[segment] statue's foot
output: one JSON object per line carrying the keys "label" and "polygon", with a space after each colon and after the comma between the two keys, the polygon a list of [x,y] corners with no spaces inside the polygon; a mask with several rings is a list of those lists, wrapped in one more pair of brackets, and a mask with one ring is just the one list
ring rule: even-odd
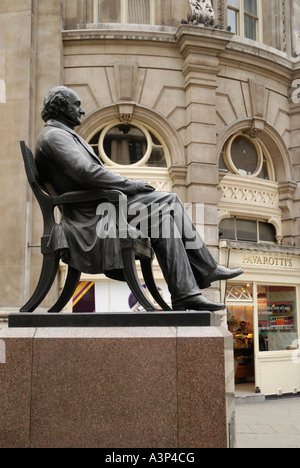
{"label": "statue's foot", "polygon": [[198,282],[200,289],[205,289],[209,287],[214,282],[222,280],[227,280],[235,278],[243,274],[243,270],[240,268],[234,269],[230,269],[220,266],[218,266],[212,273]]}
{"label": "statue's foot", "polygon": [[216,311],[223,310],[227,307],[222,303],[215,303],[211,302],[206,299],[200,294],[199,295],[193,296],[173,303],[173,311],[184,311],[188,310],[201,311],[210,311],[214,312]]}

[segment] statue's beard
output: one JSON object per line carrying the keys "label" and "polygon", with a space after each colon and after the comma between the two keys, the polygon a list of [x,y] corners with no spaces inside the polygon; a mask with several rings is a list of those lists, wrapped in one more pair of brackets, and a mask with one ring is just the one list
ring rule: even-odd
{"label": "statue's beard", "polygon": [[76,127],[82,124],[81,119],[79,115],[78,114],[74,114],[74,111],[68,106],[66,106],[63,112],[59,116],[61,120],[62,120],[73,127]]}

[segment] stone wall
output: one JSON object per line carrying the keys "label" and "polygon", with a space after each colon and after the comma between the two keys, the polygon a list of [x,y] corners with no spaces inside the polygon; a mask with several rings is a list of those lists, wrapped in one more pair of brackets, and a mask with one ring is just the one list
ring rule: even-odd
{"label": "stone wall", "polygon": [[[224,143],[235,131],[254,128],[260,132],[259,137],[268,147],[274,161],[277,181],[280,185],[280,202],[283,214],[283,232],[287,245],[297,242],[299,197],[295,184],[299,181],[299,103],[292,101],[293,85],[299,77],[299,60],[269,46],[282,48],[281,26],[275,22],[279,10],[282,14],[283,3],[272,0],[266,15],[265,41],[270,45],[258,44],[223,31],[208,28],[179,25],[189,3],[158,1],[161,26],[142,26],[115,25],[110,29],[96,29],[90,25],[85,25],[85,29],[62,30],[63,21],[70,25],[82,19],[84,3],[71,0],[2,1],[0,7],[1,42],[0,51],[0,104],[1,160],[0,209],[3,222],[0,234],[0,265],[5,281],[1,283],[0,307],[20,307],[37,283],[41,262],[39,248],[28,249],[27,244],[40,245],[41,215],[27,187],[18,141],[25,140],[33,150],[36,139],[43,125],[40,115],[44,96],[51,87],[64,83],[78,91],[87,113],[80,132],[85,137],[104,119],[111,121],[129,109],[133,116],[160,132],[168,147],[171,157],[169,172],[173,187],[183,201],[202,205],[200,225],[207,243],[217,258],[218,248],[219,157]],[[285,19],[291,13],[293,22],[287,20],[286,39],[293,30],[293,49],[296,54],[298,43],[298,16],[293,15],[299,7],[296,1],[285,10]],[[219,16],[224,18],[223,3],[214,1],[214,6]],[[134,83],[126,83],[126,75],[123,70],[133,70]],[[51,304],[56,293],[56,285],[46,303]],[[216,300],[219,291],[209,292]],[[291,43],[286,42],[288,52],[291,48]]]}
{"label": "stone wall", "polygon": [[33,133],[32,84],[31,80],[33,68],[33,62],[31,54],[32,35],[34,27],[31,1],[13,0],[3,0],[0,7],[0,29],[2,38],[0,48],[0,77],[2,81],[2,91],[5,85],[5,94],[0,101],[0,129],[1,151],[0,192],[0,213],[1,219],[0,242],[1,249],[0,254],[1,283],[0,306],[15,306],[23,302],[24,276],[24,264],[26,253],[26,242],[28,238],[26,234],[26,214],[29,207],[27,203],[27,188],[25,175],[19,147],[19,141],[25,139],[31,144],[33,140]]}

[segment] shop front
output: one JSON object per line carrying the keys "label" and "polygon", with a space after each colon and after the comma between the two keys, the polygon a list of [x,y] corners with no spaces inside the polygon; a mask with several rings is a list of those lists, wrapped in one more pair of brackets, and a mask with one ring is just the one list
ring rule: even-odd
{"label": "shop front", "polygon": [[220,259],[222,264],[231,267],[243,267],[244,275],[237,280],[222,284],[222,294],[226,301],[227,311],[227,324],[234,337],[235,372],[236,384],[248,382],[254,391],[269,395],[295,394],[300,392],[299,306],[300,280],[300,249],[264,244],[255,244],[236,242],[220,241]]}

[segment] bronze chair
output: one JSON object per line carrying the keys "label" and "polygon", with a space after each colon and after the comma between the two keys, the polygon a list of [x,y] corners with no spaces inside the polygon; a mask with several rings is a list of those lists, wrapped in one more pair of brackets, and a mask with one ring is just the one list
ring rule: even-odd
{"label": "bronze chair", "polygon": [[[43,256],[43,263],[39,281],[35,291],[30,299],[19,311],[23,313],[33,312],[45,298],[53,284],[59,268],[60,257],[59,252],[53,252],[47,247],[52,229],[55,223],[54,208],[64,205],[90,201],[108,202],[117,205],[123,194],[116,190],[90,190],[66,193],[60,196],[50,196],[45,188],[39,182],[39,177],[33,154],[23,141],[20,144],[28,181],[39,204],[43,217],[43,234],[41,240],[41,252]],[[124,239],[120,239],[124,266],[123,275],[130,289],[136,298],[147,312],[156,311],[155,306],[148,298],[138,278],[136,267],[136,258],[140,261],[145,283],[155,301],[165,311],[173,310],[166,304],[158,290],[153,276],[152,265],[154,253],[149,239],[133,238],[129,235]],[[80,280],[81,272],[69,266],[66,281],[62,292],[58,300],[48,312],[57,313],[63,309],[72,297]]]}

